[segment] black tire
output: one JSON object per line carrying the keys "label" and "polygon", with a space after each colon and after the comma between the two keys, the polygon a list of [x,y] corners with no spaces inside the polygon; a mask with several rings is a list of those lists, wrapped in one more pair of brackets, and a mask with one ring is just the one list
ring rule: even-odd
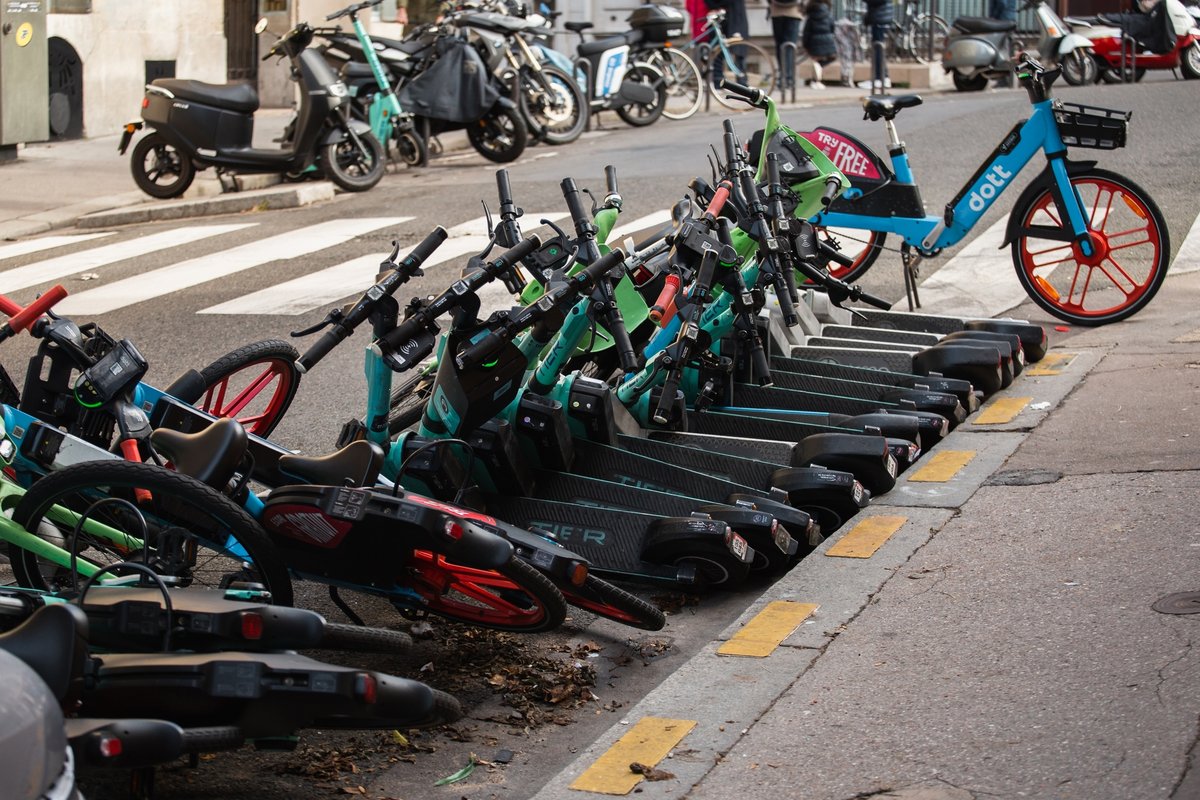
{"label": "black tire", "polygon": [[[732,74],[722,76],[752,88],[757,88],[769,95],[774,91],[777,78],[777,67],[774,56],[761,46],[747,41],[729,46],[736,58],[739,52],[746,62],[746,70],[733,70]],[[717,74],[712,71],[705,77],[712,95],[721,105],[734,110],[745,111],[751,109],[744,101],[730,96],[718,86]],[[724,59],[719,49],[714,52],[713,61],[725,68]]]}
{"label": "black tire", "polygon": [[455,723],[463,717],[463,713],[460,702],[451,695],[443,691],[430,688],[433,695],[433,706],[426,718],[413,723],[407,723],[404,729],[421,729],[437,727]]}
{"label": "black tire", "polygon": [[698,584],[703,588],[729,590],[740,586],[750,574],[752,565],[736,558],[723,543],[696,543],[688,545],[687,554],[676,557],[673,562],[676,566],[691,565],[696,568]]}
{"label": "black tire", "polygon": [[661,117],[666,106],[667,94],[667,87],[662,77],[645,65],[635,64],[626,72],[625,79],[636,82],[655,89],[655,100],[650,104],[633,104],[616,108],[616,114],[631,127],[642,127],[651,125]]}
{"label": "black tire", "polygon": [[663,48],[648,55],[647,60],[663,73],[668,96],[668,100],[664,108],[663,116],[675,120],[685,119],[695,114],[702,102],[705,84],[695,63],[687,54],[675,49]]}
{"label": "black tire", "polygon": [[932,59],[929,58],[930,24],[930,15],[921,13],[914,18],[904,34],[904,47],[916,62],[923,64],[934,63],[941,59],[944,53],[945,43],[949,33],[949,27],[943,18],[934,14],[932,18],[933,41],[932,50]]}
{"label": "black tire", "polygon": [[1181,71],[1185,79],[1200,79],[1200,41],[1195,42],[1181,54]]}
{"label": "black tire", "polygon": [[413,129],[403,130],[393,127],[393,134],[388,143],[387,160],[396,160],[410,167],[423,166],[428,162],[428,155],[427,146],[423,137]]}
{"label": "black tire", "polygon": [[982,91],[988,86],[988,79],[986,75],[978,75],[971,77],[965,76],[955,70],[952,75],[954,85],[957,91],[964,92],[969,92]]}
{"label": "black tire", "polygon": [[[270,339],[248,344],[229,353],[200,370],[205,386],[202,396],[189,402],[218,417],[235,415],[250,433],[265,437],[275,429],[297,394],[301,374],[294,364],[299,355],[296,348],[284,340]],[[234,393],[227,403],[231,388]]]}
{"label": "black tire", "polygon": [[1125,82],[1140,82],[1144,77],[1146,70],[1145,68],[1136,68],[1132,69],[1125,67],[1123,81],[1122,70],[1119,66],[1111,66],[1106,64],[1100,66],[1100,78],[1104,83],[1111,84],[1115,84]]}
{"label": "black tire", "polygon": [[435,381],[436,373],[432,370],[416,373],[392,392],[389,409],[388,428],[390,436],[394,436],[419,422],[423,414],[426,403],[432,392]]}
{"label": "black tire", "polygon": [[357,138],[362,150],[352,137],[323,146],[320,158],[323,174],[340,188],[348,192],[360,192],[369,190],[380,182],[386,169],[386,154],[382,145],[371,133],[359,133]]}
{"label": "black tire", "polygon": [[666,615],[659,609],[637,596],[595,575],[589,573],[585,579],[584,585],[577,590],[568,592],[564,595],[570,604],[605,618],[643,630],[654,631],[661,630],[666,625]]}
{"label": "black tire", "polygon": [[413,642],[409,634],[384,628],[334,623],[326,623],[319,647],[325,649],[359,652],[394,654],[404,652],[412,648]]}
{"label": "black tire", "polygon": [[[1123,175],[1097,168],[1074,171],[1069,178],[1089,217],[1089,228],[1103,238],[1105,251],[1093,266],[1068,243],[1031,239],[1019,233],[1012,242],[1012,257],[1019,281],[1033,302],[1049,313],[1072,324],[1098,326],[1123,320],[1137,313],[1151,301],[1166,279],[1170,256],[1169,234],[1163,215],[1148,193]],[[1061,227],[1062,214],[1043,210],[1054,206],[1054,185],[1032,184],[1018,199],[1012,214],[1023,230],[1031,225]],[[1107,249],[1110,224],[1118,237],[1128,237],[1145,227],[1145,238],[1119,248]],[[1110,278],[1110,272],[1130,281],[1129,287],[1119,286]],[[1093,228],[1092,221],[1100,215],[1102,228]],[[1138,244],[1149,248],[1136,251],[1129,250]],[[1094,291],[1095,303],[1088,303],[1089,293]],[[1086,280],[1080,276],[1080,269],[1087,270]],[[1111,256],[1118,251],[1122,260],[1118,261]],[[1077,297],[1073,294],[1078,288],[1083,292]]]}
{"label": "black tire", "polygon": [[[137,504],[150,529],[150,561],[161,574],[179,576],[186,585],[220,586],[226,580],[249,580],[264,584],[276,605],[292,605],[293,593],[289,574],[276,548],[258,523],[228,498],[192,477],[151,464],[108,460],[76,464],[40,478],[13,509],[13,521],[44,537],[69,542],[73,525],[68,522],[55,522],[49,515],[55,505],[80,513],[99,498],[114,496],[133,499],[135,490],[149,490],[151,499]],[[9,552],[15,577],[22,586],[45,591],[67,588],[74,584],[67,570],[40,560],[33,554],[10,544]],[[84,534],[80,555],[101,565],[129,557],[140,561],[146,553],[114,547]],[[91,518],[134,536],[141,535],[130,511],[121,504],[108,504],[95,511]],[[172,552],[161,549],[161,534],[172,532]],[[227,548],[231,538],[246,555],[229,556]]]}
{"label": "black tire", "polygon": [[245,736],[240,728],[228,726],[213,727],[187,728],[183,729],[185,749],[188,753],[209,753],[233,750],[240,748],[245,742]]}
{"label": "black tire", "polygon": [[[491,571],[476,570],[448,563],[436,563],[436,557],[424,552],[411,563],[412,578],[408,585],[423,596],[423,611],[476,626],[519,633],[533,633],[551,630],[561,625],[566,616],[566,602],[561,593],[549,579],[535,568],[515,556],[506,564]],[[427,569],[439,573],[430,580],[423,580]],[[455,587],[460,583],[470,583],[467,594]],[[498,586],[497,574],[504,580],[506,585]]]}
{"label": "black tire", "polygon": [[855,251],[852,265],[847,267],[830,260],[826,267],[831,275],[843,281],[852,283],[860,279],[875,262],[881,253],[886,239],[886,233],[878,231],[839,229],[847,232],[844,236],[839,236],[838,232],[822,227],[817,227],[818,236],[828,244],[836,244],[839,250]]}
{"label": "black tire", "polygon": [[1064,80],[1070,85],[1075,86],[1089,85],[1095,83],[1099,76],[1099,68],[1089,51],[1085,49],[1077,49],[1069,52],[1062,60],[1060,64]]}
{"label": "black tire", "polygon": [[137,187],[148,195],[160,199],[176,198],[182,195],[192,183],[195,175],[195,167],[189,156],[170,143],[160,133],[152,132],[138,141],[131,154],[131,172]]}
{"label": "black tire", "polygon": [[466,125],[468,139],[474,148],[485,158],[495,163],[509,163],[520,157],[527,145],[529,136],[527,126],[518,110],[498,103],[481,119]]}
{"label": "black tire", "polygon": [[565,144],[577,140],[586,127],[590,110],[584,97],[576,82],[562,70],[549,65],[540,65],[541,78],[531,69],[526,68],[521,70],[519,98],[521,109],[530,131],[536,131],[540,140],[552,145]]}

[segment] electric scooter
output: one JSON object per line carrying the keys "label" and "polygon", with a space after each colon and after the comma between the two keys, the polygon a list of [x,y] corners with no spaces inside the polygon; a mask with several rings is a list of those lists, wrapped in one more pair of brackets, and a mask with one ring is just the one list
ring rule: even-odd
{"label": "electric scooter", "polygon": [[[308,23],[300,23],[275,41],[264,58],[287,57],[300,87],[300,103],[292,137],[278,151],[251,147],[255,111],[259,108],[259,96],[249,83],[212,84],[186,79],[155,79],[146,86],[141,118],[125,124],[118,150],[123,156],[136,132],[147,127],[152,132],[138,141],[131,152],[131,170],[139,188],[157,199],[179,197],[189,187],[198,169],[215,167],[219,176],[255,173],[281,173],[298,177],[315,164],[340,188],[354,193],[375,187],[385,172],[384,148],[365,122],[352,119],[347,88],[317,51],[309,49],[314,33]],[[266,27],[265,17],[255,28],[260,34]]]}

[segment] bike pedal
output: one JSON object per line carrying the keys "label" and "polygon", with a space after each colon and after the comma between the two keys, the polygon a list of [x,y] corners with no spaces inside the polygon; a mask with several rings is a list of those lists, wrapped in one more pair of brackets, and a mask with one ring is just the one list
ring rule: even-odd
{"label": "bike pedal", "polygon": [[336,442],[336,448],[340,449],[355,441],[361,440],[366,438],[366,427],[362,421],[357,419],[351,419],[344,424],[340,432]]}

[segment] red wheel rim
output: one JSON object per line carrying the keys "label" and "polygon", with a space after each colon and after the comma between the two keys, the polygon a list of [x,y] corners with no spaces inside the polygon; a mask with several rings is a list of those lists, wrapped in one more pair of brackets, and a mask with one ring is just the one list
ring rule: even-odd
{"label": "red wheel rim", "polygon": [[277,418],[286,408],[285,404],[290,393],[292,380],[291,365],[279,359],[270,359],[263,361],[250,363],[210,386],[197,404],[199,408],[215,416],[236,418],[250,433],[263,434],[270,432]]}
{"label": "red wheel rim", "polygon": [[[414,551],[409,565],[413,579],[412,589],[423,597],[429,612],[483,626],[519,629],[539,625],[545,617],[545,609],[537,600],[508,578],[494,571],[471,568],[446,561],[444,557],[427,551]],[[500,592],[517,594],[533,603],[528,608],[502,596]]]}
{"label": "red wheel rim", "polygon": [[[1085,256],[1078,244],[1045,239],[1023,238],[1019,245],[1020,268],[1039,296],[1055,306],[1076,316],[1099,318],[1119,312],[1140,300],[1151,287],[1158,272],[1162,253],[1161,233],[1150,210],[1140,198],[1118,183],[1100,177],[1085,177],[1071,180],[1085,211],[1095,253]],[[1022,227],[1038,226],[1065,227],[1051,193],[1045,191],[1022,221]]]}
{"label": "red wheel rim", "polygon": [[608,619],[636,626],[643,624],[643,620],[634,614],[628,613],[606,602],[593,600],[573,593],[564,592],[564,596],[569,604]]}
{"label": "red wheel rim", "polygon": [[[843,281],[850,274],[858,269],[862,263],[870,254],[873,248],[873,235],[871,231],[860,230],[817,228],[818,235],[821,240],[834,244],[845,256],[853,258],[853,263],[847,267],[831,260],[827,267],[829,274]],[[806,279],[805,283],[812,283]]]}

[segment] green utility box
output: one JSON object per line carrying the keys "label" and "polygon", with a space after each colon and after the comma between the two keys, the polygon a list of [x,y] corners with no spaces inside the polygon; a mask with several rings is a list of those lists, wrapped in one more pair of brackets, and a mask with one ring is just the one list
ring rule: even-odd
{"label": "green utility box", "polygon": [[0,0],[0,146],[47,140],[49,115],[47,31],[46,18],[48,0]]}

